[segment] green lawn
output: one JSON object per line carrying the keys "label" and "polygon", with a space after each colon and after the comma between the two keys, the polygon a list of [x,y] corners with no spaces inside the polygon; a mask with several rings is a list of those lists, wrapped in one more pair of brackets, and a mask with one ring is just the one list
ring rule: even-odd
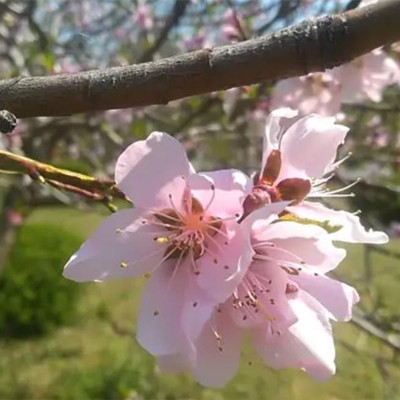
{"label": "green lawn", "polygon": [[[62,328],[43,338],[22,341],[4,340],[0,341],[0,399],[149,399],[154,400],[193,399],[230,399],[284,399],[400,399],[400,366],[393,362],[392,350],[377,340],[373,339],[350,323],[334,325],[337,342],[337,375],[327,383],[315,383],[300,371],[274,371],[262,365],[247,347],[243,353],[243,362],[238,376],[222,390],[203,389],[188,376],[170,376],[160,375],[152,358],[136,344],[134,334],[138,303],[143,280],[87,284],[83,297],[79,304],[78,317],[73,324]],[[362,282],[362,246],[352,246],[347,259],[339,271],[359,289],[367,303],[370,299],[381,298],[382,309],[377,312],[384,316],[399,316],[398,305],[400,301],[400,262],[380,255],[373,255],[375,277],[373,285]],[[55,208],[36,211],[27,223],[45,222],[54,224],[79,233],[84,238],[93,230],[103,216],[92,212]]]}

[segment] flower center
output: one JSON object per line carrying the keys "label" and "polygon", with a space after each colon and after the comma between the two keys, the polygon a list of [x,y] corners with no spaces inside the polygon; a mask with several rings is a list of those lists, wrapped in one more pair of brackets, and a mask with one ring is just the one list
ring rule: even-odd
{"label": "flower center", "polygon": [[215,258],[210,248],[210,244],[215,244],[218,249],[218,243],[213,237],[219,234],[226,237],[223,223],[221,219],[208,215],[198,200],[191,196],[183,210],[179,212],[175,207],[158,211],[153,214],[155,218],[154,225],[164,227],[165,231],[162,236],[155,236],[154,240],[160,243],[166,243],[167,245],[164,255],[164,260],[173,259],[178,259],[178,263],[186,256],[191,257],[193,269],[196,274],[200,273],[195,262],[207,252],[212,253]]}

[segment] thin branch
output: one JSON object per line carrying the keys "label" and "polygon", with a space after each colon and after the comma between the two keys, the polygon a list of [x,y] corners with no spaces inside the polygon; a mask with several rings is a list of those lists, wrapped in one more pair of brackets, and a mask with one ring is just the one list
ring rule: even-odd
{"label": "thin branch", "polygon": [[7,109],[20,118],[38,116],[58,116],[91,111],[142,106],[156,104],[165,104],[172,100],[225,89],[306,74],[313,71],[319,71],[345,63],[377,47],[400,40],[400,0],[383,0],[378,3],[333,16],[326,16],[308,20],[274,34],[231,45],[202,50],[150,63],[85,72],[76,74],[41,77],[23,78],[11,88],[8,80],[0,82],[0,109]]}
{"label": "thin branch", "polygon": [[343,104],[344,108],[350,110],[371,111],[377,112],[380,113],[396,113],[400,112],[400,106],[396,106],[396,105],[391,106],[379,104],[362,104],[356,103],[352,104],[348,103],[349,104]]}
{"label": "thin branch", "polygon": [[[83,195],[90,193],[90,195],[84,196],[98,201],[102,201],[108,196],[127,200],[125,195],[117,188],[114,181],[107,179],[98,179],[93,177],[63,169],[57,168],[51,165],[39,162],[29,158],[18,155],[5,151],[0,150],[0,170],[10,172],[23,173],[28,175],[33,179],[42,182],[46,182],[60,189]],[[99,197],[99,193],[103,198]]]}
{"label": "thin branch", "polygon": [[400,351],[400,339],[398,336],[389,334],[368,320],[363,316],[361,312],[354,312],[352,318],[351,322],[363,330],[370,335],[377,338],[397,351]]}
{"label": "thin branch", "polygon": [[139,62],[141,63],[149,61],[153,58],[153,56],[161,47],[168,37],[170,32],[183,16],[185,12],[186,8],[189,3],[189,0],[175,0],[175,3],[172,12],[158,36],[153,45],[144,53]]}

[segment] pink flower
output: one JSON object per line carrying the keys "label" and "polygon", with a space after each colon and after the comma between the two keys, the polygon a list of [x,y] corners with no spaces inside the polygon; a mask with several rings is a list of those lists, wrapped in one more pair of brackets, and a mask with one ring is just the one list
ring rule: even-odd
{"label": "pink flower", "polygon": [[312,203],[304,199],[315,197],[337,197],[346,188],[330,192],[325,187],[335,169],[343,160],[335,163],[337,148],[344,140],[348,131],[347,127],[335,123],[334,118],[325,117],[314,114],[299,118],[294,110],[286,109],[279,109],[272,112],[267,122],[264,139],[261,172],[254,177],[254,184],[251,194],[247,196],[243,204],[244,212],[242,219],[250,213],[268,203],[279,201],[291,201],[290,206],[285,210],[299,218],[317,221],[322,224],[327,222],[336,228],[331,240],[339,240],[351,242],[384,243],[388,240],[387,235],[382,232],[366,231],[361,224],[358,217],[348,212],[331,210],[318,203]]}
{"label": "pink flower", "polygon": [[239,363],[242,337],[246,331],[250,331],[254,348],[264,362],[274,368],[291,367],[301,368],[316,379],[327,379],[335,372],[335,350],[329,319],[345,321],[350,319],[352,306],[359,300],[358,294],[352,287],[327,277],[325,274],[335,268],[345,256],[345,250],[334,247],[328,233],[320,227],[292,222],[278,222],[275,215],[271,214],[270,205],[252,215],[254,221],[252,225],[252,244],[255,254],[245,276],[228,300],[216,307],[211,319],[206,323],[195,345],[197,349],[197,358],[191,362],[183,350],[177,353],[158,358],[162,370],[174,372],[189,368],[196,379],[203,385],[217,387],[225,385],[236,373]]}
{"label": "pink flower", "polygon": [[153,26],[153,20],[151,7],[148,5],[139,5],[136,10],[134,16],[134,23],[142,30],[150,30]]}
{"label": "pink flower", "polygon": [[107,110],[105,114],[105,118],[111,125],[114,129],[119,129],[128,126],[132,123],[133,116],[133,112],[135,112],[131,109],[114,109],[112,110]]}
{"label": "pink flower", "polygon": [[7,219],[10,225],[14,226],[18,226],[22,225],[23,221],[23,217],[21,213],[19,211],[11,209],[10,208],[7,212]]}
{"label": "pink flower", "polygon": [[243,21],[240,15],[236,15],[233,9],[229,8],[225,14],[225,21],[221,29],[224,40],[226,42],[236,41],[242,39],[242,31]]}
{"label": "pink flower", "polygon": [[80,282],[134,277],[144,274],[152,274],[143,294],[138,324],[137,338],[140,344],[152,354],[159,356],[176,352],[183,347],[189,348],[191,341],[196,339],[205,321],[209,319],[215,305],[226,300],[240,281],[251,260],[252,252],[248,236],[236,221],[241,211],[241,204],[248,185],[248,178],[237,170],[221,170],[197,175],[187,159],[182,146],[173,138],[165,133],[153,132],[147,140],[135,142],[122,153],[117,162],[115,172],[116,185],[132,200],[135,208],[119,211],[105,220],[98,229],[69,260],[64,270],[64,277]]}
{"label": "pink flower", "polygon": [[383,89],[391,84],[400,84],[400,69],[397,63],[381,49],[376,49],[371,52],[356,59],[352,62],[333,69],[332,72],[342,84],[342,101],[350,103],[371,100],[375,102],[381,101]]}
{"label": "pink flower", "polygon": [[339,81],[330,73],[313,73],[306,76],[296,77],[280,81],[275,86],[271,101],[271,108],[274,109],[284,107],[296,108],[304,115],[312,113],[317,113],[324,116],[334,115],[340,110],[341,102],[341,86]]}
{"label": "pink flower", "polygon": [[394,237],[400,237],[400,222],[398,221],[393,221],[390,225],[391,230]]}
{"label": "pink flower", "polygon": [[55,74],[72,74],[77,73],[81,71],[81,67],[73,62],[71,59],[67,58],[62,58],[64,59],[59,60],[54,66],[53,70]]}
{"label": "pink flower", "polygon": [[195,35],[194,36],[189,38],[185,38],[183,41],[183,46],[185,51],[193,51],[205,47],[206,40],[206,36],[204,32],[200,31]]}

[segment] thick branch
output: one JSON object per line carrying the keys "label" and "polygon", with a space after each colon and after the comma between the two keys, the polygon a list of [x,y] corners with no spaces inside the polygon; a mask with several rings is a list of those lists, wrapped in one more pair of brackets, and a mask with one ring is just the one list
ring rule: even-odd
{"label": "thick branch", "polygon": [[315,71],[319,71],[345,63],[377,47],[400,40],[400,0],[383,0],[375,4],[334,16],[326,16],[309,20],[274,34],[250,40],[233,45],[202,50],[149,63],[87,72],[77,74],[46,77],[22,78],[12,85],[7,80],[0,83],[0,109],[7,109],[20,118],[38,116],[57,116],[99,110],[134,107],[155,104],[165,104],[172,100],[234,87],[300,75]]}

